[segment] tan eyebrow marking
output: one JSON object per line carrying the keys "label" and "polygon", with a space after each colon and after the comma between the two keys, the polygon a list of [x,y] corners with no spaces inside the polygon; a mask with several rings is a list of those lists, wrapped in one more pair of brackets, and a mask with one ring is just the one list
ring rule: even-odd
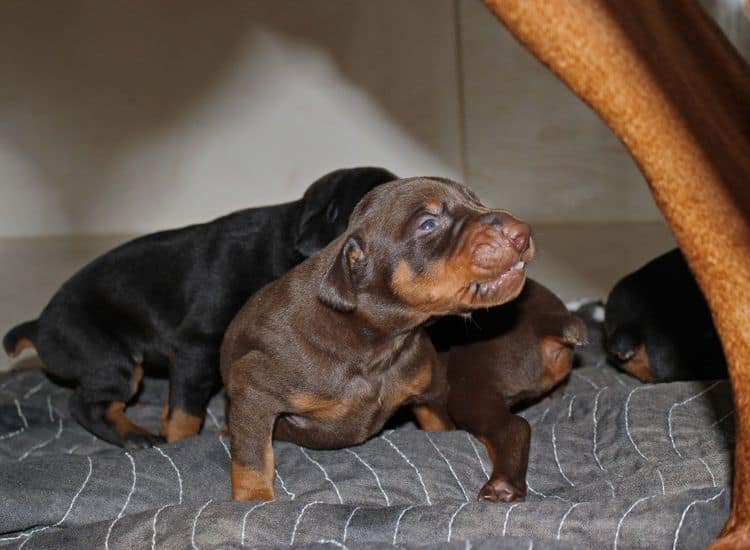
{"label": "tan eyebrow marking", "polygon": [[438,215],[442,213],[444,209],[444,203],[436,199],[427,199],[424,204],[424,208],[431,214]]}

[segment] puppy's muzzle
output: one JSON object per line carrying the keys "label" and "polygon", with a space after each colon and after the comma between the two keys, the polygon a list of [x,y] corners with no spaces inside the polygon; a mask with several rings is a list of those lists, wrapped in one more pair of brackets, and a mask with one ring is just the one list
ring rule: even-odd
{"label": "puppy's muzzle", "polygon": [[521,269],[532,259],[534,252],[530,226],[505,212],[495,212],[484,215],[479,221],[483,229],[476,237],[472,254],[473,264],[482,269],[493,270],[497,268],[498,264],[507,264],[510,258],[512,266]]}

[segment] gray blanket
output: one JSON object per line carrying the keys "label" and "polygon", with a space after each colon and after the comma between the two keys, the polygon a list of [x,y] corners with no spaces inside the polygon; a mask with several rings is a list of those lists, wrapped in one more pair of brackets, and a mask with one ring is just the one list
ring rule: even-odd
{"label": "gray blanket", "polygon": [[[313,451],[282,442],[275,443],[277,501],[268,503],[230,501],[228,440],[216,434],[223,421],[223,396],[213,399],[205,429],[199,437],[153,449],[128,452],[97,440],[71,420],[66,406],[69,391],[54,384],[39,369],[14,372],[0,377],[0,545],[29,548],[222,548],[295,545],[361,548],[387,545],[513,548],[702,548],[716,536],[729,512],[734,419],[729,381],[642,385],[589,354],[558,393],[522,412],[533,426],[527,499],[513,504],[480,503],[475,496],[492,468],[482,444],[464,432],[426,434],[410,424],[382,434],[359,447],[335,451]],[[148,380],[138,405],[129,409],[133,419],[157,431],[165,383]]]}

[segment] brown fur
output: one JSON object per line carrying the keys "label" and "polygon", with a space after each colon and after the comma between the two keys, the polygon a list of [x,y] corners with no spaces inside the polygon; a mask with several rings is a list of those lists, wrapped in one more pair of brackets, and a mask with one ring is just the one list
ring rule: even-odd
{"label": "brown fur", "polygon": [[14,349],[12,354],[10,354],[10,357],[13,358],[19,355],[23,350],[28,349],[34,349],[34,345],[32,341],[26,338],[22,338],[17,341]]}
{"label": "brown fur", "polygon": [[355,403],[351,401],[332,398],[325,398],[309,394],[302,393],[290,396],[289,400],[291,407],[291,412],[308,415],[318,419],[330,421],[342,418],[354,408]]}
{"label": "brown fur", "polygon": [[543,373],[540,382],[541,389],[545,392],[550,390],[565,379],[572,369],[573,357],[574,353],[572,348],[573,342],[567,342],[563,339],[551,336],[547,336],[542,339],[541,344],[541,350]]}
{"label": "brown fur", "polygon": [[144,428],[135,424],[126,416],[125,412],[126,404],[123,402],[111,402],[104,413],[105,419],[112,430],[119,436],[124,436],[135,433],[135,434],[152,435]]}
{"label": "brown fur", "polygon": [[635,350],[633,356],[624,362],[622,366],[622,369],[643,382],[651,382],[653,378],[649,365],[649,359],[644,345],[640,345]]}
{"label": "brown fur", "polygon": [[[502,280],[495,292],[467,303],[448,300],[446,289],[477,277],[497,277],[533,254],[528,226],[504,212],[484,209],[464,187],[449,181],[417,178],[386,183],[365,196],[353,213],[346,234],[252,297],[231,323],[222,345],[221,368],[229,399],[229,427],[233,458],[233,498],[271,498],[272,479],[260,474],[271,460],[267,443],[272,436],[314,448],[335,448],[360,443],[378,431],[397,408],[404,405],[417,406],[416,413],[429,429],[443,429],[451,425],[445,411],[447,399],[446,372],[421,324],[430,316],[501,303],[522,288],[526,276],[521,268]],[[427,291],[413,294],[405,277],[429,281]],[[484,251],[481,264],[476,260],[478,246],[492,247]],[[425,216],[436,222],[432,227],[422,228]],[[445,269],[446,261],[462,264]],[[461,251],[449,261],[452,248]]]}
{"label": "brown fur", "polygon": [[447,421],[447,418],[427,405],[417,405],[412,408],[412,410],[421,428],[426,431],[431,432],[438,432],[449,431],[455,428],[452,422]]}
{"label": "brown fur", "polygon": [[737,410],[737,438],[731,514],[715,547],[730,548],[750,546],[750,336],[750,223],[750,186],[746,185],[750,166],[750,68],[696,1],[656,2],[649,0],[570,0],[562,3],[543,0],[484,0],[488,7],[498,16],[513,34],[605,120],[633,155],[688,262],[708,303],[725,351]]}
{"label": "brown fur", "polygon": [[[497,259],[478,252],[489,248],[489,256],[516,257],[517,253],[510,247],[500,248],[491,244],[497,241],[497,229],[478,223],[470,224],[461,236],[461,241],[455,252],[448,257],[433,263],[425,273],[417,275],[407,261],[402,261],[397,265],[392,278],[392,288],[403,302],[431,315],[444,314],[458,310],[470,310],[482,302],[482,296],[471,290],[471,284],[478,281],[486,282],[497,278],[501,274],[477,265],[477,255],[486,261],[497,263]],[[515,298],[522,287],[509,284],[501,288],[507,289],[505,295],[494,297],[495,301],[503,303]],[[534,252],[533,241],[530,241],[528,252],[522,258],[525,262],[532,257]],[[499,265],[507,264],[507,259],[503,258]]]}
{"label": "brown fur", "polygon": [[180,409],[174,409],[165,419],[162,415],[162,435],[169,443],[197,435],[200,431],[203,422],[203,418],[189,413]]}
{"label": "brown fur", "polygon": [[[516,301],[482,311],[473,312],[471,322],[456,318],[443,319],[430,328],[430,335],[446,367],[450,387],[447,412],[452,423],[478,437],[487,448],[493,467],[490,478],[480,491],[479,498],[492,501],[508,501],[523,497],[526,491],[525,479],[530,440],[530,428],[524,419],[511,413],[510,407],[520,402],[538,398],[548,392],[568,375],[572,366],[573,346],[586,342],[585,322],[569,313],[562,302],[552,293],[534,280],[529,279]],[[427,430],[431,427],[418,416],[419,423]]]}
{"label": "brown fur", "polygon": [[247,501],[259,500],[266,501],[275,499],[275,495],[273,487],[274,471],[274,459],[272,447],[270,443],[266,446],[262,470],[255,470],[244,465],[233,459],[231,462],[231,473],[232,495],[235,500],[249,500]]}

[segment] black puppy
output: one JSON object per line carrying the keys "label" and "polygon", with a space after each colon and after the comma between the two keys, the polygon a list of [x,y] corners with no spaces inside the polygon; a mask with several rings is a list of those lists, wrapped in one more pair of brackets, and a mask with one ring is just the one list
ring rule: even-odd
{"label": "black puppy", "polygon": [[397,178],[381,168],[358,168],[331,172],[313,183],[300,200],[275,206],[238,211],[211,222],[148,235],[129,242],[97,258],[68,280],[51,300],[38,319],[17,326],[6,335],[3,344],[10,356],[34,346],[49,373],[78,384],[70,400],[71,415],[88,430],[111,443],[134,448],[152,445],[162,439],[130,421],[123,411],[137,391],[146,366],[168,371],[169,393],[162,417],[162,435],[168,442],[192,436],[199,432],[209,398],[219,385],[219,350],[224,331],[247,297],[317,251],[345,230],[351,211],[363,195],[380,184]]}
{"label": "black puppy", "polygon": [[675,380],[726,378],[726,363],[718,336],[705,300],[679,249],[675,249],[655,259],[618,282],[610,293],[605,310],[605,326],[606,348],[611,360],[627,372],[645,382],[661,382]]}

